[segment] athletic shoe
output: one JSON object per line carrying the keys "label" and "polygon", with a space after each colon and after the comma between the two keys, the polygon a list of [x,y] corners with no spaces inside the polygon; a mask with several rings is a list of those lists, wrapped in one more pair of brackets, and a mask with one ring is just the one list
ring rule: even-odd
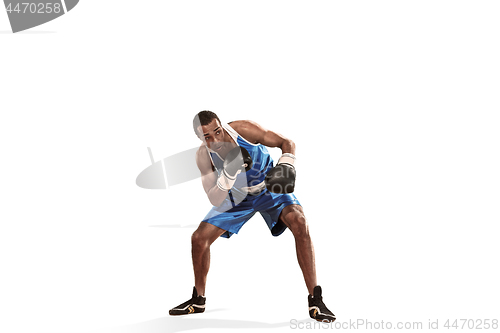
{"label": "athletic shoe", "polygon": [[318,321],[325,322],[334,322],[336,319],[335,315],[326,307],[322,300],[322,291],[319,285],[313,289],[313,295],[308,295],[309,311],[310,317]]}
{"label": "athletic shoe", "polygon": [[175,307],[169,311],[169,315],[183,315],[195,313],[201,313],[205,311],[205,307],[206,297],[202,296],[199,296],[195,287],[193,287],[193,293],[191,299]]}

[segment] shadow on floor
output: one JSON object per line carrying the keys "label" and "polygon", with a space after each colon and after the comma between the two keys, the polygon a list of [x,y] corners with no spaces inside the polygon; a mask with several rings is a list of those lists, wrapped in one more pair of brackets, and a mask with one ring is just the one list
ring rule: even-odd
{"label": "shadow on floor", "polygon": [[[206,319],[198,317],[198,314],[186,316],[169,316],[151,320],[135,324],[124,326],[91,331],[91,333],[170,333],[201,329],[268,329],[285,327],[290,326],[290,322],[271,323],[267,323],[256,321],[221,319]],[[307,319],[303,319],[302,321],[307,321]]]}

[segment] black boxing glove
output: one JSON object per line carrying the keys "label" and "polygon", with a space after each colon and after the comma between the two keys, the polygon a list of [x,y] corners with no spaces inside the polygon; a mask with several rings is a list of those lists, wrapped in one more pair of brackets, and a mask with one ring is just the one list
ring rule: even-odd
{"label": "black boxing glove", "polygon": [[221,190],[225,191],[230,190],[233,186],[236,180],[237,175],[242,172],[245,172],[251,169],[253,162],[251,157],[247,150],[243,147],[238,146],[229,151],[224,161],[223,165],[223,169],[217,181],[217,185]]}
{"label": "black boxing glove", "polygon": [[276,166],[269,171],[265,178],[266,187],[270,192],[275,193],[282,194],[291,193],[294,191],[296,174],[295,168],[294,166],[295,158],[294,154],[286,153],[280,157]]}

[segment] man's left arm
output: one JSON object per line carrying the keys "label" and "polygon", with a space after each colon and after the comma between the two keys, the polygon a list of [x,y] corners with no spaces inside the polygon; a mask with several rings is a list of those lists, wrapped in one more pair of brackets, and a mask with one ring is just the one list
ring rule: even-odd
{"label": "man's left arm", "polygon": [[296,174],[294,165],[295,161],[295,145],[293,141],[275,132],[266,129],[254,122],[250,121],[240,121],[234,125],[233,128],[248,141],[255,144],[261,144],[270,147],[279,147],[282,151],[282,155],[279,159],[275,167],[268,171],[265,179],[266,187],[270,192],[282,194],[294,192]]}
{"label": "man's left arm", "polygon": [[280,134],[270,130],[265,129],[260,125],[252,121],[244,120],[239,121],[231,122],[231,126],[241,135],[247,140],[252,143],[257,144],[261,144],[270,147],[277,147],[281,149],[283,154],[287,153],[295,155],[295,143],[291,140]]}

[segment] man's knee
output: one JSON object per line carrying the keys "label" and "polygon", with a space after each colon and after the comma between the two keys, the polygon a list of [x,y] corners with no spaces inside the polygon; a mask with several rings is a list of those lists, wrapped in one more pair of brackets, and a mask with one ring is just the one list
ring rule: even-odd
{"label": "man's knee", "polygon": [[292,224],[292,230],[293,234],[297,237],[309,237],[309,231],[308,227],[307,222],[304,216],[296,216],[298,217],[294,217],[294,221]]}
{"label": "man's knee", "polygon": [[191,241],[193,248],[203,248],[208,246],[208,240],[204,233],[198,229],[192,234],[191,239]]}
{"label": "man's knee", "polygon": [[286,215],[286,223],[296,238],[297,237],[309,237],[309,231],[306,219],[304,214],[301,209],[294,209],[293,211]]}

